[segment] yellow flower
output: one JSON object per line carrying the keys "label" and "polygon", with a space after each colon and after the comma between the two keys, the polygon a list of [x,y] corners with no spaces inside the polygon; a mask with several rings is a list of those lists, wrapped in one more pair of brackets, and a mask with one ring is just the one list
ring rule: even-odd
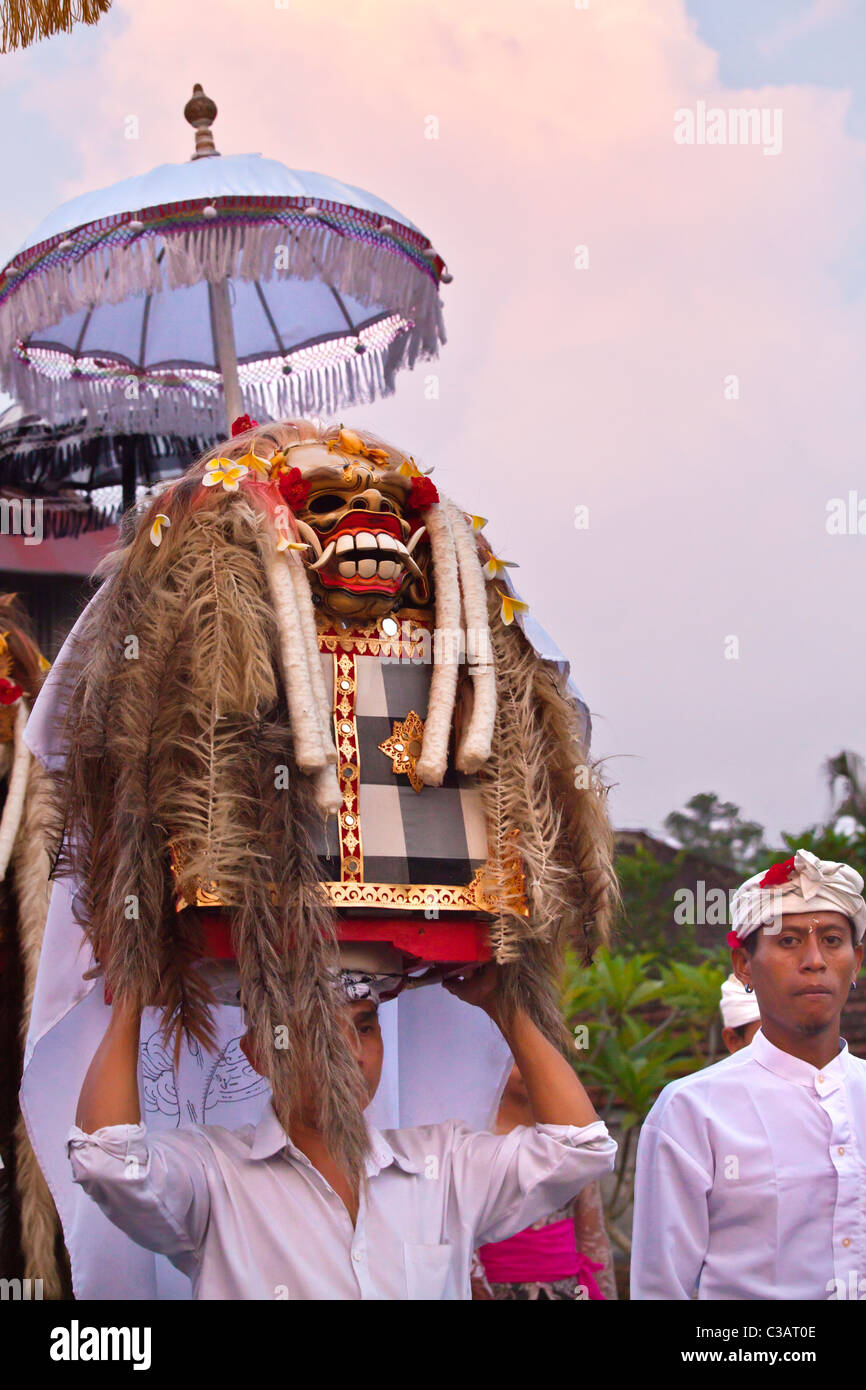
{"label": "yellow flower", "polygon": [[40,651],[38,658],[39,670],[45,673],[51,670],[51,664]]}
{"label": "yellow flower", "polygon": [[408,459],[404,459],[396,471],[401,475],[411,478],[428,476],[434,469],[423,470],[417,465],[414,459],[410,456]]}
{"label": "yellow flower", "polygon": [[366,458],[377,466],[381,466],[387,463],[390,456],[388,450],[374,446],[365,446],[363,453]]}
{"label": "yellow flower", "polygon": [[502,573],[508,568],[520,566],[515,562],[510,562],[502,560],[492,554],[483,567],[483,572],[487,579],[492,580]]}
{"label": "yellow flower", "polygon": [[151,542],[155,547],[159,547],[162,542],[162,532],[164,527],[170,527],[171,523],[169,517],[161,513],[156,516],[150,530],[150,538]]}
{"label": "yellow flower", "polygon": [[478,531],[488,524],[488,519],[477,515],[471,515],[470,519],[473,531]]}
{"label": "yellow flower", "polygon": [[529,608],[528,604],[505,592],[497,587],[497,592],[501,599],[501,619],[504,625],[511,625],[516,614],[527,612]]}
{"label": "yellow flower", "polygon": [[246,467],[249,471],[264,477],[269,477],[269,462],[258,457],[251,449],[237,461],[238,465]]}
{"label": "yellow flower", "polygon": [[217,486],[221,483],[224,490],[229,491],[237,491],[241,480],[250,471],[245,464],[222,458],[210,461],[202,481],[204,486],[209,487]]}
{"label": "yellow flower", "polygon": [[365,445],[359,435],[353,431],[340,428],[337,441],[329,441],[329,447],[339,448],[343,452],[353,455],[363,453]]}
{"label": "yellow flower", "polygon": [[278,552],[283,552],[287,550],[300,551],[304,551],[310,548],[308,544],[295,541],[285,532],[278,529],[276,547]]}
{"label": "yellow flower", "polygon": [[341,427],[337,438],[327,441],[328,452],[339,452],[353,456],[362,457],[380,466],[388,462],[390,456],[388,450],[378,447],[367,445],[356,432]]}

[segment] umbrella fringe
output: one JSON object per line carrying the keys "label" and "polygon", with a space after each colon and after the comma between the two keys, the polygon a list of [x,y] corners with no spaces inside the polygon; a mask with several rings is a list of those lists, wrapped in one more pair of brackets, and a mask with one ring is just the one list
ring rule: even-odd
{"label": "umbrella fringe", "polygon": [[[86,436],[80,424],[56,427],[35,420],[0,432],[0,487],[42,487],[64,483],[71,488],[87,492],[93,487],[108,487],[120,482],[123,461],[119,449],[128,447],[135,462],[137,477],[143,481],[157,481],[181,471],[216,442],[216,436],[155,434],[138,433],[132,434],[96,433]],[[177,460],[177,469],[168,474],[158,466],[169,459]],[[86,482],[74,476],[86,470],[92,475]],[[115,479],[103,475],[116,473]]]}
{"label": "umbrella fringe", "polygon": [[[365,353],[306,372],[295,371],[268,381],[249,381],[241,383],[244,409],[259,419],[319,416],[329,418],[354,405],[365,405],[394,392],[396,372],[404,365],[411,367],[420,358],[429,358],[417,329],[408,331],[386,347],[369,347]],[[51,379],[14,358],[5,371],[6,387],[24,408],[47,418],[62,419],[86,410],[88,426],[120,430],[129,429],[131,404],[112,380]],[[209,390],[142,385],[134,406],[136,428],[165,432],[223,435],[226,427],[226,414],[221,386],[216,384]]]}
{"label": "umbrella fringe", "polygon": [[18,344],[56,324],[64,314],[79,312],[83,307],[119,303],[136,294],[151,294],[230,277],[267,282],[275,277],[322,281],[364,305],[381,305],[412,323],[426,352],[434,355],[444,338],[437,281],[430,270],[417,264],[395,243],[383,247],[381,236],[368,242],[331,228],[323,219],[322,224],[296,231],[280,223],[212,225],[179,233],[144,236],[133,242],[103,241],[84,253],[52,254],[52,264],[45,264],[10,287],[0,301],[0,358],[6,360]]}
{"label": "umbrella fringe", "polygon": [[[62,501],[29,496],[25,498],[10,497],[0,492],[0,503],[13,504],[22,501],[28,501],[32,509],[34,503],[42,503],[41,531],[43,538],[62,539],[76,538],[85,533],[104,530],[119,523],[122,512],[122,506],[103,508],[82,506],[71,500],[67,505]],[[13,525],[8,534],[21,534]]]}

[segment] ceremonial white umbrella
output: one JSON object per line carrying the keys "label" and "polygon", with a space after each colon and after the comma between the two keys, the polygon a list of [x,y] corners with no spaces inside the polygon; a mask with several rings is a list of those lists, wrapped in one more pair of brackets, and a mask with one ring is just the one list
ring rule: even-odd
{"label": "ceremonial white umbrella", "polygon": [[196,131],[196,151],[189,163],[169,164],[67,202],[47,217],[0,274],[0,383],[24,408],[56,423],[79,417],[83,409],[92,423],[118,429],[220,434],[236,416],[328,415],[392,392],[397,370],[436,356],[444,338],[439,285],[450,280],[441,257],[415,225],[372,194],[317,173],[299,172],[258,155],[219,156],[210,130],[218,109],[197,84],[183,114]]}

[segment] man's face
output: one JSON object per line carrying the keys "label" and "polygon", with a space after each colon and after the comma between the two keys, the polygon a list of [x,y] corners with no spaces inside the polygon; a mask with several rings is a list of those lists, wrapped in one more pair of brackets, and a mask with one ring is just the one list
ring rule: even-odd
{"label": "man's face", "polygon": [[[366,1095],[365,1104],[369,1104],[377,1091],[381,1075],[384,1052],[377,1005],[370,999],[349,1003],[344,1018],[344,1029],[351,1052],[362,1073]],[[240,1048],[252,1068],[261,1075],[267,1075],[256,1055],[251,1035],[247,1032],[240,1040]]]}
{"label": "man's face", "polygon": [[371,1102],[378,1088],[383,1064],[383,1042],[379,1022],[377,1005],[371,1000],[367,999],[350,1003],[347,1012],[346,1030],[352,1053],[362,1073],[366,1092],[366,1104]]}
{"label": "man's face", "polygon": [[722,1028],[722,1040],[729,1053],[734,1053],[749,1045],[760,1027],[760,1020],[755,1020],[744,1026],[742,1036],[737,1028],[726,1026]]}
{"label": "man's face", "polygon": [[737,971],[742,980],[753,985],[762,1019],[786,1030],[806,1037],[822,1032],[838,1017],[848,997],[851,984],[862,963],[863,948],[854,945],[851,925],[843,913],[821,912],[813,914],[784,914],[776,924],[778,930],[761,929],[753,956],[742,947],[737,950]]}

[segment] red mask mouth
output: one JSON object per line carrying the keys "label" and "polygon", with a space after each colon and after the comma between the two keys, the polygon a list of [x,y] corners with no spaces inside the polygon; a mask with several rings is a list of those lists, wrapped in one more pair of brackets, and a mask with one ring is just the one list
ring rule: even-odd
{"label": "red mask mouth", "polygon": [[380,513],[358,509],[348,512],[322,540],[323,554],[328,556],[324,563],[318,562],[315,569],[324,587],[345,589],[358,594],[375,593],[391,596],[397,593],[409,572],[415,573],[418,569],[403,543],[401,520],[393,513]]}

